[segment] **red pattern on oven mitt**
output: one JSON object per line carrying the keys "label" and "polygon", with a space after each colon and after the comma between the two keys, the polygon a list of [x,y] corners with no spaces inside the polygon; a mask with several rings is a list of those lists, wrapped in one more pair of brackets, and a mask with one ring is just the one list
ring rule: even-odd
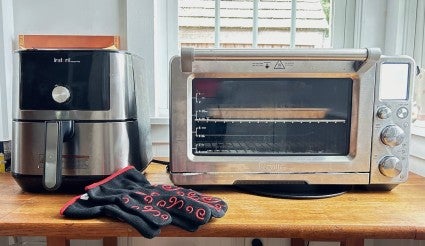
{"label": "red pattern on oven mitt", "polygon": [[87,193],[92,200],[98,203],[107,203],[114,204],[126,211],[133,211],[148,207],[153,214],[170,214],[172,219],[172,224],[189,231],[193,231],[197,230],[199,226],[209,222],[212,217],[219,218],[223,216],[227,210],[227,205],[222,199],[206,195],[193,190],[171,185],[151,185],[142,174],[133,167],[129,166],[117,172],[117,174],[86,187]]}
{"label": "red pattern on oven mitt", "polygon": [[63,206],[60,211],[60,214],[66,217],[82,219],[95,218],[105,216],[121,220],[128,223],[132,226],[142,235],[147,238],[152,238],[160,234],[160,227],[171,223],[171,217],[165,213],[160,216],[156,216],[150,212],[146,213],[138,210],[129,211],[125,211],[115,204],[99,203],[94,202],[87,194],[85,194],[74,197]]}

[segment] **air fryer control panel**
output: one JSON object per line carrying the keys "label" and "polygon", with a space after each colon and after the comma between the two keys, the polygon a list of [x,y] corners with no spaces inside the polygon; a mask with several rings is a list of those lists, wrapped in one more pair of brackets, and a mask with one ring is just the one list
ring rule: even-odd
{"label": "air fryer control panel", "polygon": [[21,110],[110,110],[110,60],[109,58],[110,52],[98,50],[88,50],[74,51],[66,50],[36,51],[28,50],[19,54],[21,62],[20,67],[20,100],[19,105]]}

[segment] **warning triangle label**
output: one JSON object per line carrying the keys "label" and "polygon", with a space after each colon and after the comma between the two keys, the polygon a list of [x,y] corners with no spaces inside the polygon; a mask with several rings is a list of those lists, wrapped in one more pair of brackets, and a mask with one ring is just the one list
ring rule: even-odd
{"label": "warning triangle label", "polygon": [[274,69],[285,69],[285,67],[282,61],[278,61],[275,66]]}

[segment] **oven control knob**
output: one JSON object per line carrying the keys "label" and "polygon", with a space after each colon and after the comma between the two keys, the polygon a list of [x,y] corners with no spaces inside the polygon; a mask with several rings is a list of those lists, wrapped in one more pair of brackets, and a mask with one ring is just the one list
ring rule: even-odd
{"label": "oven control knob", "polygon": [[55,86],[55,87],[52,91],[52,96],[53,100],[57,102],[58,103],[62,103],[67,102],[71,95],[70,92],[67,87],[61,86]]}
{"label": "oven control knob", "polygon": [[394,156],[385,156],[379,163],[379,169],[381,173],[385,176],[392,178],[393,178],[399,175],[402,171],[402,165],[401,160]]}
{"label": "oven control knob", "polygon": [[390,125],[388,126],[387,126],[382,130],[381,135],[380,137],[382,142],[386,145],[393,147],[397,146],[401,144],[405,138],[405,133],[403,130],[403,129],[396,125]]}
{"label": "oven control knob", "polygon": [[378,108],[377,112],[377,116],[381,119],[386,119],[390,117],[392,113],[392,111],[389,107],[383,106],[379,108]]}

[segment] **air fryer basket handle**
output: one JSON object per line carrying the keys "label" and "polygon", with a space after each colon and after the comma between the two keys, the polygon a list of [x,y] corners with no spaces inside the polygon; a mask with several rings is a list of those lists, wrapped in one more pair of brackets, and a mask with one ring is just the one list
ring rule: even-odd
{"label": "air fryer basket handle", "polygon": [[73,121],[53,121],[51,122],[46,122],[45,150],[45,159],[43,175],[43,185],[46,190],[55,190],[59,188],[61,184],[62,180],[62,154],[63,142],[72,137],[73,133]]}

